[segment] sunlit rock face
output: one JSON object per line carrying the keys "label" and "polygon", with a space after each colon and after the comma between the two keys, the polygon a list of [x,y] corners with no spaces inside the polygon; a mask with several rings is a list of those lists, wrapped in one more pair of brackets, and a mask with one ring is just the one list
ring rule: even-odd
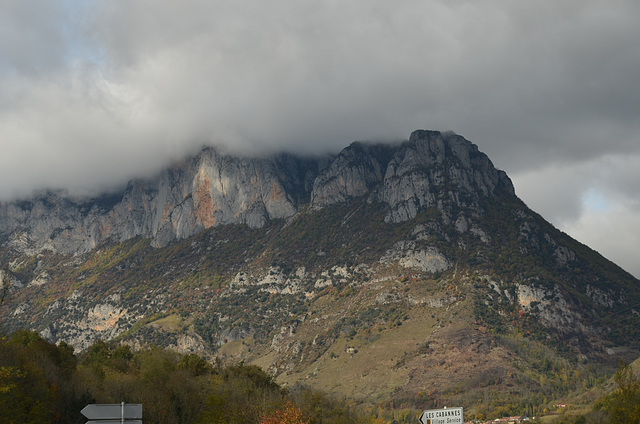
{"label": "sunlit rock face", "polygon": [[87,252],[106,240],[122,241],[138,236],[153,239],[153,246],[162,247],[174,240],[187,238],[207,228],[230,224],[242,224],[258,229],[271,220],[292,217],[305,204],[320,208],[366,195],[369,203],[381,202],[387,206],[385,221],[397,223],[411,219],[420,211],[435,206],[440,210],[445,221],[457,219],[451,215],[453,208],[464,208],[472,215],[481,213],[480,198],[504,193],[514,195],[513,185],[504,172],[496,170],[486,155],[478,151],[478,147],[456,134],[420,130],[414,132],[407,142],[394,144],[380,144],[352,143],[337,155],[320,158],[307,158],[286,154],[257,158],[234,156],[222,153],[213,148],[205,148],[196,156],[172,165],[154,178],[132,180],[123,191],[94,198],[76,198],[61,192],[46,192],[22,201],[0,203],[0,242],[19,251],[32,254],[46,249],[62,253],[80,253]]}
{"label": "sunlit rock face", "polygon": [[302,203],[308,203],[313,181],[318,174],[320,165],[327,160],[312,160],[286,155],[280,155],[267,158],[243,158],[223,155],[211,148],[206,148],[197,156],[176,164],[161,172],[156,178],[131,181],[123,192],[92,199],[77,199],[60,192],[46,192],[26,201],[16,202],[4,202],[0,204],[0,235],[5,243],[18,250],[32,254],[45,249],[63,253],[81,253],[92,249],[107,239],[122,241],[138,236],[152,238],[154,246],[162,246],[176,239],[186,238],[210,227],[231,224],[245,224],[253,228],[260,227],[270,220],[291,217]]}
{"label": "sunlit rock face", "polygon": [[186,238],[210,227],[231,224],[245,224],[252,228],[262,227],[269,220],[289,217],[296,213],[301,203],[309,200],[303,195],[310,190],[307,186],[318,173],[319,162],[283,155],[266,158],[242,158],[224,155],[208,147],[196,157],[163,172],[158,178],[130,185],[121,203],[127,207],[117,205],[115,209],[122,222],[126,223],[133,210],[140,221],[129,230],[129,234],[122,234],[121,239],[136,235],[151,236],[158,247],[176,239]]}

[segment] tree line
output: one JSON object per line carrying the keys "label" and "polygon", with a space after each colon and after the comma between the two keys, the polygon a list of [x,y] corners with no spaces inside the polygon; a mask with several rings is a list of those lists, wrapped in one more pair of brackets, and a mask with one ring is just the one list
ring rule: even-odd
{"label": "tree line", "polygon": [[[85,352],[75,354],[71,346],[62,341],[56,345],[45,340],[35,331],[20,330],[9,336],[0,336],[0,422],[10,424],[84,424],[87,420],[79,412],[89,403],[139,403],[143,405],[143,423],[148,424],[385,424],[391,422],[417,422],[417,416],[397,417],[395,412],[359,405],[345,399],[336,399],[303,387],[283,388],[258,366],[241,363],[224,366],[219,360],[211,363],[194,354],[182,354],[152,346],[135,352],[127,345],[96,340]],[[600,399],[592,412],[572,419],[566,416],[559,420],[563,423],[640,423],[640,382],[628,365],[622,364],[614,378],[616,389]]]}
{"label": "tree line", "polygon": [[37,332],[20,330],[8,337],[0,337],[0,423],[39,424],[60,423],[83,424],[87,421],[79,412],[89,403],[142,403],[145,424],[242,424],[351,424],[371,422],[360,417],[346,403],[303,388],[285,390],[259,367],[242,363],[224,366],[219,362],[211,363],[194,354],[182,354],[154,347],[134,351],[127,345],[96,341],[86,351],[76,355],[72,347],[63,342],[56,345],[44,340]]}

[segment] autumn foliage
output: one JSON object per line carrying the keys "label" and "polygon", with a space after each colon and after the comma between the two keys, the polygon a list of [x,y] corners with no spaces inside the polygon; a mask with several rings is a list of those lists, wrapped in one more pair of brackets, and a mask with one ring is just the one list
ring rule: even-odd
{"label": "autumn foliage", "polygon": [[224,365],[219,361],[210,362],[194,354],[183,355],[154,347],[134,351],[129,346],[97,340],[84,352],[74,356],[73,348],[63,342],[58,345],[46,341],[37,332],[22,330],[8,336],[0,335],[0,424],[81,424],[87,421],[79,412],[89,403],[139,403],[143,405],[145,424],[357,424],[357,417],[342,403],[331,399],[319,393],[300,388],[294,393],[285,390],[274,381],[273,377],[255,365],[241,363]]}
{"label": "autumn foliage", "polygon": [[286,401],[283,406],[272,414],[263,416],[260,419],[260,424],[309,424],[310,420],[304,416],[303,411],[291,402],[290,401]]}

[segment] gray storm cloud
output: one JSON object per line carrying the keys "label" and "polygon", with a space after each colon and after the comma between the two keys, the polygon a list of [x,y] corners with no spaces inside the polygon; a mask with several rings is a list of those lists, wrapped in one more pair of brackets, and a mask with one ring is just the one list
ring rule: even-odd
{"label": "gray storm cloud", "polygon": [[296,0],[262,1],[73,1],[0,1],[0,199],[27,195],[36,189],[64,187],[83,194],[113,188],[133,177],[152,174],[171,161],[196,151],[205,143],[253,154],[279,149],[307,153],[337,151],[354,140],[406,138],[414,128],[453,130],[474,142],[516,181],[516,191],[528,204],[556,223],[589,235],[601,230],[582,198],[595,187],[626,213],[619,215],[637,235],[640,227],[632,198],[638,195],[637,185],[630,181],[640,168],[640,51],[636,46],[640,36],[640,3],[631,0],[546,2],[496,0],[483,2],[354,0],[349,2]]}

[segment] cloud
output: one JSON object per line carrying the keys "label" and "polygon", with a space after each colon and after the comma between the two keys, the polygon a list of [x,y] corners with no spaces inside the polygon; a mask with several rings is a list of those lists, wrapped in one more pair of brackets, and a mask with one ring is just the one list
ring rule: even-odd
{"label": "cloud", "polygon": [[604,256],[616,263],[636,277],[640,279],[640,266],[638,262],[638,246],[640,246],[640,234],[637,230],[640,226],[640,217],[637,212],[638,204],[633,205],[626,202],[616,202],[614,205],[603,210],[587,208],[577,220],[567,223],[563,230],[573,237],[585,244],[595,249]]}
{"label": "cloud", "polygon": [[[380,0],[328,1],[292,0],[263,1],[193,0],[178,3],[164,0],[97,1],[63,1],[30,0],[18,2],[0,1],[0,128],[3,152],[0,162],[0,198],[16,197],[44,187],[66,187],[81,193],[119,186],[131,177],[151,174],[174,159],[196,151],[203,144],[223,145],[237,151],[255,153],[277,149],[309,153],[336,151],[355,140],[406,138],[413,129],[453,130],[474,142],[516,180],[516,189],[533,208],[551,214],[554,224],[581,218],[585,178],[594,184],[604,177],[608,188],[618,183],[621,196],[638,195],[629,177],[639,167],[628,161],[595,178],[590,173],[594,162],[606,167],[606,157],[640,156],[640,51],[636,46],[640,35],[640,2],[629,0],[572,0],[556,2],[493,0],[485,2],[422,0],[386,1]],[[558,177],[549,191],[533,189],[536,180],[550,180],[550,172]]]}
{"label": "cloud", "polygon": [[606,257],[612,260],[637,277],[640,276],[640,266],[637,261],[638,249],[640,244],[640,188],[637,183],[640,179],[640,154],[623,156],[619,155],[608,155],[596,158],[591,161],[566,165],[552,164],[538,169],[516,174],[512,176],[518,194],[530,207],[556,226],[577,240],[597,250]]}
{"label": "cloud", "polygon": [[68,23],[67,18],[61,9],[52,2],[44,1],[31,1],[19,2],[1,1],[0,6],[0,50],[2,54],[0,58],[0,69],[17,71],[22,74],[32,76],[49,72],[64,65],[69,43],[64,28]]}

